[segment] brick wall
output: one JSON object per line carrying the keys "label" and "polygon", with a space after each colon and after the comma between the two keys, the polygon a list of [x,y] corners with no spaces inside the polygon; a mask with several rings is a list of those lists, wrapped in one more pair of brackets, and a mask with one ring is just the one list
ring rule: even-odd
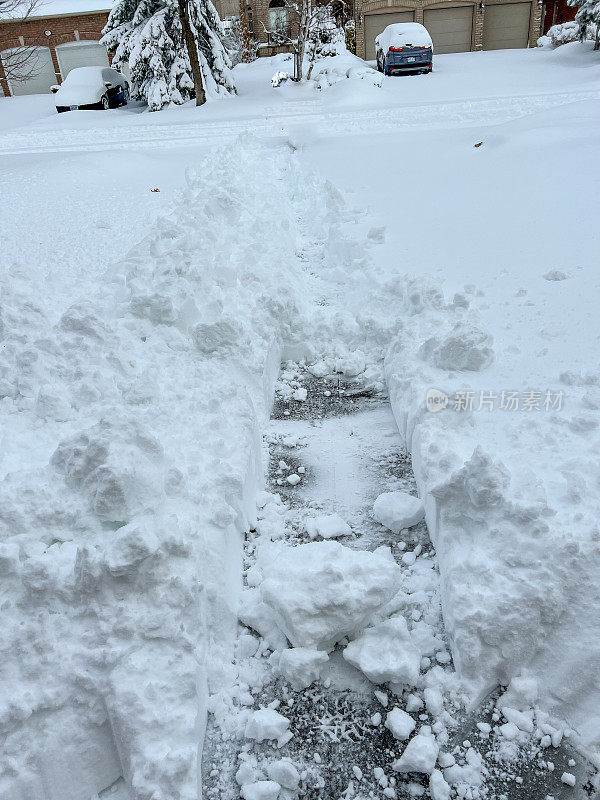
{"label": "brick wall", "polygon": [[[108,11],[66,16],[38,17],[28,19],[24,21],[9,21],[0,23],[0,52],[6,49],[22,46],[35,45],[49,47],[58,84],[62,81],[56,50],[57,45],[79,40],[97,41],[101,38],[102,30],[108,19]],[[11,94],[0,62],[0,84],[6,96]],[[109,53],[109,62],[113,55]],[[50,35],[46,35],[46,31],[50,31]]]}

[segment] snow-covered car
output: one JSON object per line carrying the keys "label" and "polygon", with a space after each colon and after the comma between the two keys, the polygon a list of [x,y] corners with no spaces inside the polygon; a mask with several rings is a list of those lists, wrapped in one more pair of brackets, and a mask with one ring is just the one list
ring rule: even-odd
{"label": "snow-covered car", "polygon": [[97,66],[88,66],[71,69],[61,86],[52,86],[51,90],[55,96],[55,102],[58,113],[81,109],[99,109],[106,110],[110,108],[125,105],[129,99],[129,85],[125,77],[114,69]]}
{"label": "snow-covered car", "polygon": [[418,23],[395,23],[388,26],[375,38],[377,66],[378,70],[387,75],[402,73],[428,73],[432,72],[433,44],[430,34],[424,26]]}

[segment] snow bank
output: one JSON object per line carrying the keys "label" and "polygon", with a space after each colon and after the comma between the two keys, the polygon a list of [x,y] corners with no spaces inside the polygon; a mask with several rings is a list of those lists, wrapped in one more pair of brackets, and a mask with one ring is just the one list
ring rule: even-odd
{"label": "snow bank", "polygon": [[3,431],[19,431],[0,485],[0,566],[4,609],[10,609],[0,635],[2,691],[0,721],[4,752],[0,774],[1,800],[87,800],[123,774],[138,798],[196,800],[207,685],[222,680],[224,662],[230,662],[235,634],[242,534],[254,519],[256,490],[262,475],[259,430],[269,411],[283,340],[293,335],[309,285],[301,280],[297,230],[307,216],[306,191],[288,155],[268,150],[246,138],[188,175],[188,185],[170,215],[159,220],[155,231],[121,262],[96,278],[96,291],[67,309],[56,308],[51,297],[36,294],[36,265],[9,265],[1,288],[0,418]]}
{"label": "snow bank", "polygon": [[[406,317],[388,351],[386,371],[394,414],[410,448],[420,496],[424,499],[428,526],[439,559],[443,612],[456,666],[477,697],[520,676],[532,679],[534,688],[526,699],[520,698],[520,711],[537,704],[570,723],[587,742],[598,741],[599,690],[592,679],[600,653],[600,621],[595,610],[600,602],[600,555],[592,485],[599,475],[588,454],[581,457],[581,436],[590,437],[592,450],[598,446],[598,421],[586,407],[586,397],[600,381],[600,373],[556,375],[551,384],[530,387],[521,365],[502,348],[502,360],[497,363],[497,347],[470,306],[467,294],[456,295],[449,304],[434,287],[416,280],[406,280],[404,302]],[[526,388],[519,392],[520,410],[509,410],[510,392],[515,383]],[[569,390],[569,402],[561,408],[556,400],[561,390]]]}

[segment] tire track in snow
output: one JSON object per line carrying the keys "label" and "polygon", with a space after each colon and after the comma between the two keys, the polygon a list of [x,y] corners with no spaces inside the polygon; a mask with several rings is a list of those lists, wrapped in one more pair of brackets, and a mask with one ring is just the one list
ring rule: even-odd
{"label": "tire track in snow", "polygon": [[359,135],[366,132],[385,132],[391,130],[454,128],[500,124],[510,120],[578,101],[600,99],[600,92],[587,92],[498,97],[479,100],[460,100],[443,103],[413,105],[387,108],[375,108],[321,112],[314,103],[309,107],[294,104],[288,112],[269,109],[253,118],[170,125],[141,125],[81,130],[69,129],[25,133],[17,132],[6,134],[0,146],[0,155],[37,154],[59,152],[95,152],[110,150],[181,148],[219,145],[232,141],[245,132],[249,132],[261,139],[286,138],[286,128],[295,126],[318,125],[320,136]]}

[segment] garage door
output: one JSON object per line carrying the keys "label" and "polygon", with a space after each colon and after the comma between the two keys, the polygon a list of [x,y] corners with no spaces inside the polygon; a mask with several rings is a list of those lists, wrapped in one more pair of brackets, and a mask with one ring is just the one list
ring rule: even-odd
{"label": "garage door", "polygon": [[[43,93],[49,93],[51,86],[57,83],[57,79],[54,69],[49,49],[44,47],[36,47],[24,50],[20,48],[2,51],[1,56],[3,63],[9,74],[14,70],[18,75],[19,71],[27,79],[22,81],[8,79],[12,94],[16,96]],[[23,61],[23,53],[26,53],[26,60]]]}
{"label": "garage door", "polygon": [[484,15],[483,50],[490,50],[516,48],[524,48],[528,46],[531,3],[509,3],[505,4],[498,4],[486,5]]}
{"label": "garage door", "polygon": [[471,51],[473,6],[464,6],[438,9],[424,10],[424,24],[432,37],[434,45],[434,52],[438,54]]}
{"label": "garage door", "polygon": [[59,63],[63,80],[72,69],[77,67],[92,66],[98,66],[109,67],[107,51],[105,47],[95,42],[79,42],[60,44],[56,49]]}
{"label": "garage door", "polygon": [[375,38],[389,25],[395,23],[402,23],[414,21],[414,11],[400,11],[392,13],[365,15],[364,19],[365,27],[365,38],[366,60],[373,60],[376,58],[375,49]]}

